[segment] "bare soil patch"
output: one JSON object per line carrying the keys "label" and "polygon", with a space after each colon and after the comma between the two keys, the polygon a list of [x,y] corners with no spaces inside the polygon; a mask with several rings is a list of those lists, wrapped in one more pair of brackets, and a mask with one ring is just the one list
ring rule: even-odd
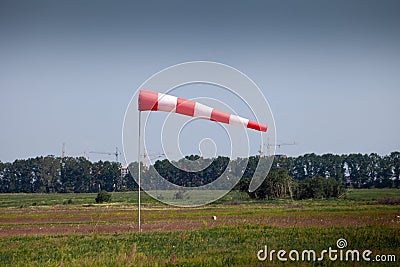
{"label": "bare soil patch", "polygon": [[[306,211],[301,207],[287,207],[301,210],[297,212],[283,212],[276,214],[263,213],[246,214],[241,207],[232,209],[219,207],[214,210],[193,208],[172,208],[146,207],[142,213],[142,231],[169,231],[206,229],[215,227],[247,224],[280,227],[302,227],[357,226],[376,225],[400,227],[400,217],[393,211],[388,211],[362,216],[357,212],[321,212],[321,213]],[[137,210],[133,207],[89,207],[73,206],[65,207],[58,207],[10,208],[0,209],[0,237],[17,236],[56,235],[103,233],[110,234],[114,233],[137,232]],[[215,221],[210,214],[215,214],[217,219]]]}

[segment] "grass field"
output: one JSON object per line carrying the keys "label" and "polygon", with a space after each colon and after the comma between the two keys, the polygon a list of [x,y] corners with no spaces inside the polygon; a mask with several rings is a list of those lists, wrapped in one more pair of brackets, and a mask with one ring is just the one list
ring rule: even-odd
{"label": "grass field", "polygon": [[[137,196],[135,192],[113,193],[113,203],[99,205],[94,203],[95,194],[0,194],[0,266],[276,266],[354,266],[354,262],[342,260],[330,261],[326,254],[323,261],[280,261],[274,253],[272,260],[259,261],[256,253],[267,245],[269,250],[301,251],[309,249],[316,251],[317,255],[325,249],[337,249],[337,239],[344,238],[347,242],[347,246],[341,250],[345,254],[347,250],[371,250],[370,262],[360,260],[355,266],[397,266],[400,261],[400,205],[384,205],[378,201],[383,198],[400,198],[400,190],[376,189],[372,190],[352,190],[340,200],[308,200],[292,202],[288,200],[262,202],[249,200],[246,195],[238,192],[232,192],[216,203],[198,208],[177,208],[164,205],[143,194],[142,233],[137,232]],[[376,255],[384,257],[389,262],[376,262]],[[217,220],[213,220],[211,216],[217,216]]]}
{"label": "grass field", "polygon": [[350,200],[363,201],[376,201],[383,198],[400,198],[400,189],[354,189],[349,191],[346,197],[346,198]]}

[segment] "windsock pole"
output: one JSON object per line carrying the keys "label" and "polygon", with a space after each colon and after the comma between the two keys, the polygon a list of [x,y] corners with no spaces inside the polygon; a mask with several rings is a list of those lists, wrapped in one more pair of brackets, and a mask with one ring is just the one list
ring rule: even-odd
{"label": "windsock pole", "polygon": [[140,196],[141,188],[141,159],[140,155],[141,139],[141,111],[139,111],[138,130],[138,231],[141,232],[141,213],[140,215],[141,209],[141,194]]}

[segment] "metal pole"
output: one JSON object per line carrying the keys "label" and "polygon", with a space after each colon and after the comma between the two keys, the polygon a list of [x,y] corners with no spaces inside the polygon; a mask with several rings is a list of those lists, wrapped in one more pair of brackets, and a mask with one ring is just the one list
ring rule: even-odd
{"label": "metal pole", "polygon": [[140,215],[141,198],[140,194],[141,188],[140,189],[141,180],[140,182],[141,176],[141,160],[140,156],[141,138],[141,111],[139,111],[138,130],[138,171],[138,231],[141,232],[141,213]]}

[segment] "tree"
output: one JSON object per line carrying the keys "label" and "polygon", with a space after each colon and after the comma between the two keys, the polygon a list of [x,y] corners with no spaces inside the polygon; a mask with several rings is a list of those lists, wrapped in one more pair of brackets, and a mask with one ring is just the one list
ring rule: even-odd
{"label": "tree", "polygon": [[14,192],[30,193],[34,192],[32,190],[32,184],[33,180],[32,173],[33,169],[31,165],[31,159],[27,159],[29,160],[17,160],[13,162],[10,175],[13,183],[14,185]]}
{"label": "tree", "polygon": [[120,164],[114,162],[104,161],[100,161],[92,164],[92,179],[93,177],[92,191],[96,191],[100,188],[110,192],[115,190],[118,184],[120,184],[121,174],[120,168]]}
{"label": "tree", "polygon": [[57,192],[57,186],[60,181],[60,159],[53,156],[48,156],[44,157],[38,157],[37,159],[40,172],[41,185],[42,185],[40,189],[41,192],[52,193]]}
{"label": "tree", "polygon": [[2,163],[0,160],[0,192],[3,193],[9,193],[10,191],[10,181],[7,171],[7,163]]}
{"label": "tree", "polygon": [[272,171],[268,174],[261,185],[253,192],[248,192],[248,186],[250,183],[251,179],[247,178],[242,181],[238,187],[242,191],[247,192],[251,198],[262,199],[273,199],[286,198],[287,196],[291,196],[292,188],[293,181],[286,170],[282,169],[277,169],[279,170]]}
{"label": "tree", "polygon": [[72,192],[77,193],[88,192],[90,188],[91,174],[90,175],[91,169],[91,162],[86,159],[82,157],[76,158],[70,157],[66,157],[63,159],[64,167],[62,167],[62,172],[60,180],[61,188],[61,192],[72,193]]}
{"label": "tree", "polygon": [[388,161],[388,165],[391,167],[392,173],[393,187],[399,188],[400,186],[400,152],[392,152],[387,160]]}
{"label": "tree", "polygon": [[328,178],[319,176],[315,177],[310,177],[303,180],[299,182],[298,187],[296,194],[296,199],[311,199],[332,198],[336,198],[340,196],[344,192],[344,188],[341,182],[332,177]]}

